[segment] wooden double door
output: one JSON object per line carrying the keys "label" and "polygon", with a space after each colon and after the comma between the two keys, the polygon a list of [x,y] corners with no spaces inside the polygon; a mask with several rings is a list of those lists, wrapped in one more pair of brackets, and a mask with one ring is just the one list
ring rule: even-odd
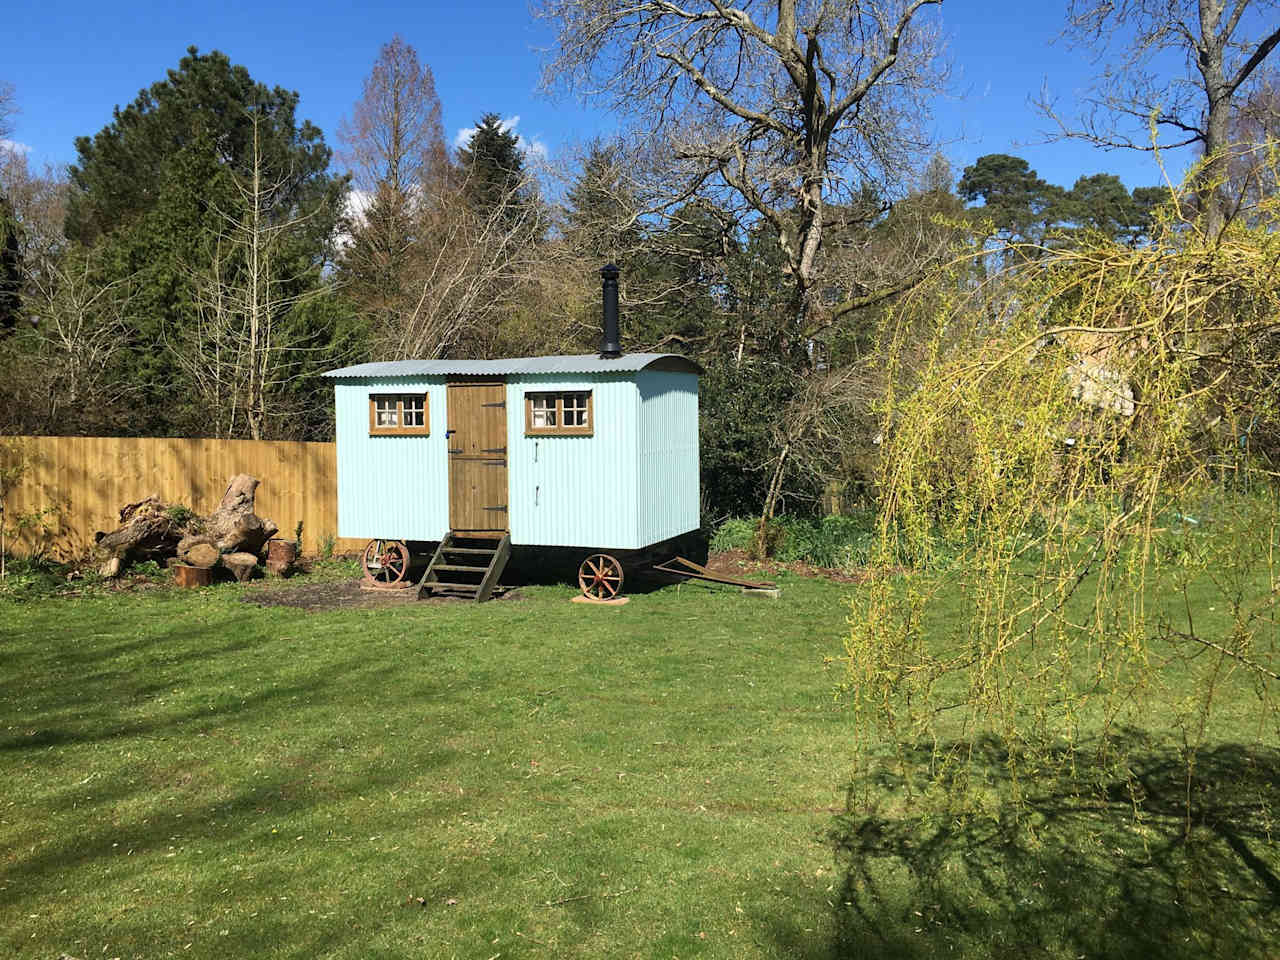
{"label": "wooden double door", "polygon": [[508,454],[506,396],[505,384],[500,382],[467,382],[448,384],[449,521],[451,529],[465,531],[508,531]]}

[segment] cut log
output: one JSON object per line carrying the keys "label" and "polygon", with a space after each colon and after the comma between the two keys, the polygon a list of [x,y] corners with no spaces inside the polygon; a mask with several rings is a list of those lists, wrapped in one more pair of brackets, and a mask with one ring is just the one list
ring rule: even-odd
{"label": "cut log", "polygon": [[103,578],[112,579],[119,575],[121,567],[121,561],[119,557],[112,557],[104,563],[100,569],[100,574]]}
{"label": "cut log", "polygon": [[202,534],[188,534],[179,541],[176,548],[178,555],[182,555],[189,551],[192,547],[198,544],[203,543],[212,545],[213,542],[211,538]]}
{"label": "cut log", "polygon": [[258,563],[258,559],[255,554],[246,552],[235,552],[222,555],[221,562],[235,577],[237,581],[244,582],[250,579]]}
{"label": "cut log", "polygon": [[218,549],[209,543],[196,543],[187,550],[185,554],[180,554],[180,558],[188,565],[201,568],[211,568],[217,565],[220,555]]}

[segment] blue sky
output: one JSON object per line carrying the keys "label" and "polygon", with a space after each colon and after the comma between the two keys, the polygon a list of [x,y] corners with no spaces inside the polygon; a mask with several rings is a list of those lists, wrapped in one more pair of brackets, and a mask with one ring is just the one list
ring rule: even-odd
{"label": "blue sky", "polygon": [[[525,1],[475,0],[462,3],[375,3],[354,4],[282,2],[193,4],[139,0],[131,5],[72,0],[15,3],[6,14],[7,30],[0,37],[0,81],[14,84],[20,109],[12,139],[27,146],[35,162],[73,162],[75,136],[92,134],[110,121],[113,106],[127,103],[178,61],[188,45],[222,50],[260,81],[300,91],[300,115],[318,124],[334,146],[338,119],[350,111],[381,44],[398,32],[414,45],[435,76],[450,140],[487,110],[518,120],[515,128],[528,144],[555,154],[573,142],[617,126],[614,118],[588,106],[547,100],[537,92],[543,50],[553,39],[546,25],[533,20]],[[1161,175],[1148,156],[1125,152],[1106,153],[1082,144],[1040,144],[1045,122],[1032,112],[1027,100],[1046,82],[1068,107],[1096,70],[1087,57],[1052,42],[1061,29],[1065,3],[1008,5],[970,0],[947,0],[941,12],[954,68],[954,95],[936,103],[935,130],[957,171],[985,153],[1008,152],[1024,156],[1047,180],[1069,186],[1078,175],[1116,172],[1129,187],[1158,183]]]}

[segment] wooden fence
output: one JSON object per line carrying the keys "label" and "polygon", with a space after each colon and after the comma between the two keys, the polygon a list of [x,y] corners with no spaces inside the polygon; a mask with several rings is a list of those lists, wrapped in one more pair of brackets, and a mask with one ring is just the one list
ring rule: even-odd
{"label": "wooden fence", "polygon": [[[282,442],[240,440],[150,438],[28,437],[0,438],[0,442],[16,440],[16,451],[24,466],[19,482],[6,501],[6,525],[11,531],[21,515],[48,509],[44,535],[28,530],[13,549],[21,554],[38,545],[60,559],[79,554],[94,544],[94,531],[115,529],[120,507],[153,495],[205,515],[215,509],[231,476],[247,472],[262,481],[257,491],[257,514],[278,524],[281,536],[292,538],[299,520],[303,525],[303,553],[315,555],[330,537],[338,553],[363,549],[363,541],[337,538],[336,448],[334,443]],[[0,455],[14,457],[7,442]]]}

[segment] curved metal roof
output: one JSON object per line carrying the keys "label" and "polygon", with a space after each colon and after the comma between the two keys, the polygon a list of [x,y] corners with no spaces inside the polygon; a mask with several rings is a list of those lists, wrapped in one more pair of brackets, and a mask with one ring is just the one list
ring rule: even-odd
{"label": "curved metal roof", "polygon": [[700,374],[704,372],[702,367],[688,358],[677,354],[633,353],[605,359],[596,354],[573,356],[551,356],[481,360],[424,360],[416,359],[365,363],[326,372],[323,376],[333,378],[362,378],[379,379],[399,377],[444,376],[493,376],[527,374],[560,374],[634,372],[648,368],[665,369]]}

